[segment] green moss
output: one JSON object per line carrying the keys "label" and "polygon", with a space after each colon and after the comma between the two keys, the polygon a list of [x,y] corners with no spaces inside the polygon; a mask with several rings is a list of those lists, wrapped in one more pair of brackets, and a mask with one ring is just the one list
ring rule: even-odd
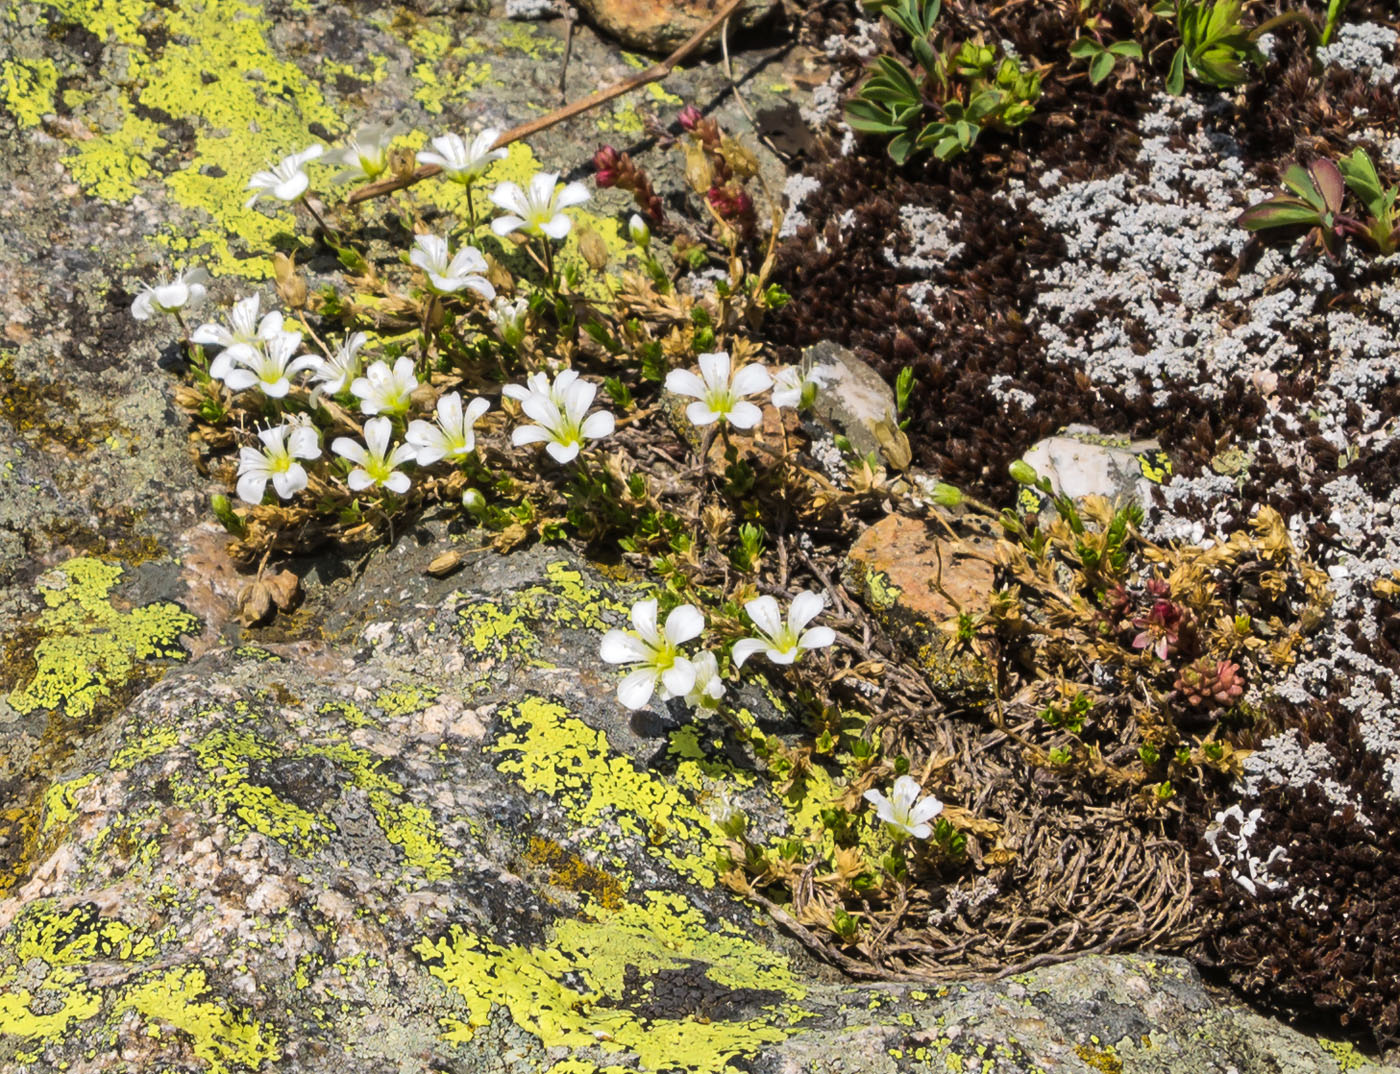
{"label": "green moss", "polygon": [[110,595],[123,574],[122,566],[87,557],[71,559],[41,579],[39,590],[46,605],[33,627],[40,639],[33,651],[34,674],[27,683],[12,690],[6,701],[22,715],[39,710],[60,712],[70,719],[91,716],[99,703],[138,678],[148,678],[153,671],[145,663],[157,659],[180,660],[186,656],[177,639],[200,629],[199,620],[172,602],[154,602],[125,611],[115,606]]}
{"label": "green moss", "polygon": [[[635,1054],[640,1070],[717,1074],[734,1069],[730,1061],[753,1055],[762,1045],[786,1039],[807,1015],[798,1004],[806,994],[783,957],[747,939],[738,928],[723,922],[717,929],[676,893],[648,892],[641,903],[629,903],[599,920],[567,919],[556,925],[547,944],[539,947],[499,946],[457,925],[438,941],[422,940],[413,950],[428,962],[429,972],[458,992],[468,1005],[467,1019],[443,1019],[443,1040],[467,1042],[498,1007],[548,1048]],[[636,979],[646,980],[666,971],[688,971],[697,997],[754,989],[754,1005],[762,1010],[751,1017],[725,1020],[658,1010],[645,1016],[627,1007],[649,1002],[649,995],[636,993]],[[598,1069],[582,1054],[565,1059],[579,1072]]]}

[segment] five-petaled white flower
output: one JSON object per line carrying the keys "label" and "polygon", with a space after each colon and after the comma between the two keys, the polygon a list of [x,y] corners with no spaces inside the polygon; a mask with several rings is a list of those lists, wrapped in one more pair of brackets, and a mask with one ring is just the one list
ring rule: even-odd
{"label": "five-petaled white flower", "polygon": [[238,392],[257,385],[266,397],[283,398],[290,390],[290,377],[303,370],[316,367],[318,359],[309,355],[293,356],[301,341],[300,332],[280,331],[262,347],[237,350],[222,378],[229,389]]}
{"label": "five-petaled white flower", "polygon": [[815,365],[804,375],[800,367],[788,365],[780,368],[773,377],[771,400],[775,407],[799,409],[806,405],[834,374],[834,370],[828,365]]}
{"label": "five-petaled white flower", "polygon": [[308,163],[319,158],[325,151],[322,145],[312,145],[306,149],[285,157],[269,170],[255,172],[245,188],[256,192],[245,202],[245,208],[251,208],[261,197],[268,196],[284,202],[292,202],[303,196],[309,185],[309,179],[303,170]]}
{"label": "five-petaled white flower", "polygon": [[636,602],[630,610],[634,631],[609,630],[602,640],[600,654],[608,663],[632,665],[632,669],[620,682],[617,691],[618,700],[629,709],[639,709],[646,705],[657,687],[662,700],[687,695],[695,684],[696,669],[691,660],[680,654],[678,647],[700,635],[704,628],[704,617],[694,605],[685,604],[672,609],[660,630],[657,623],[658,603],[654,598]]}
{"label": "five-petaled white flower", "polygon": [[725,693],[725,684],[719,672],[718,662],[712,651],[704,650],[696,655],[691,661],[695,671],[695,679],[691,689],[685,694],[685,701],[693,710],[714,710]]}
{"label": "five-petaled white flower", "polygon": [[325,158],[327,163],[342,165],[342,170],[335,175],[332,181],[337,184],[354,181],[374,181],[387,170],[389,163],[389,147],[400,130],[383,124],[368,124],[357,129],[346,138],[345,145],[329,152]]}
{"label": "five-petaled white flower", "polygon": [[284,425],[259,430],[257,435],[263,445],[261,449],[247,446],[241,448],[236,489],[240,498],[251,504],[260,504],[264,498],[266,482],[270,479],[279,498],[288,499],[307,487],[307,473],[297,459],[314,459],[321,455],[317,431],[309,425]]}
{"label": "five-petaled white flower", "polygon": [[233,364],[240,354],[249,355],[263,347],[283,331],[284,318],[280,312],[270,311],[259,320],[260,295],[255,294],[234,304],[228,318],[228,327],[211,322],[198,326],[191,335],[191,342],[206,346],[217,346],[223,348],[210,367],[210,375],[221,380],[233,368]]}
{"label": "five-petaled white flower", "polygon": [[532,236],[546,235],[557,240],[564,239],[571,227],[571,221],[561,210],[584,203],[590,196],[585,186],[577,181],[569,183],[556,193],[557,173],[538,173],[530,180],[527,191],[510,181],[499,184],[490,196],[492,201],[507,213],[492,220],[492,230],[501,237],[519,229]]}
{"label": "five-petaled white flower", "polygon": [[915,779],[907,774],[895,780],[890,798],[873,789],[867,790],[862,797],[875,805],[878,818],[885,823],[897,839],[909,835],[923,840],[932,834],[933,829],[929,822],[943,810],[943,804],[931,795],[921,797],[921,787]]}
{"label": "five-petaled white flower", "polygon": [[349,336],[330,358],[317,358],[312,375],[321,392],[332,395],[342,392],[355,379],[359,369],[359,352],[368,339],[367,333],[360,331]]}
{"label": "five-petaled white flower", "polygon": [[476,136],[469,147],[459,135],[451,133],[434,138],[431,143],[435,151],[421,151],[416,154],[416,161],[421,164],[439,166],[446,177],[459,183],[470,186],[482,177],[496,160],[503,159],[508,155],[506,149],[491,149],[501,132],[493,128],[486,128]]}
{"label": "five-petaled white flower", "polygon": [[356,492],[381,486],[401,495],[409,490],[410,484],[409,476],[396,468],[415,459],[415,449],[407,443],[397,445],[390,449],[392,427],[390,419],[383,417],[374,417],[364,423],[365,446],[348,437],[337,437],[332,444],[332,451],[356,464],[346,480],[350,489]]}
{"label": "five-petaled white flower", "polygon": [[782,620],[778,604],[772,596],[763,595],[747,602],[744,607],[758,630],[759,637],[741,639],[734,644],[731,656],[736,667],[741,667],[749,657],[761,651],[775,664],[792,664],[799,658],[802,650],[830,646],[836,638],[831,627],[821,626],[804,629],[825,607],[825,599],[820,593],[806,591],[793,598],[785,624]]}
{"label": "five-petaled white flower", "polygon": [[428,277],[431,289],[439,293],[448,294],[467,288],[490,300],[495,297],[495,288],[481,273],[488,271],[488,265],[479,250],[471,246],[465,246],[449,259],[449,247],[446,239],[431,235],[418,235],[415,239],[416,248],[410,253],[409,262],[424,271]]}
{"label": "five-petaled white flower", "polygon": [[204,268],[193,268],[176,275],[173,280],[160,282],[147,286],[134,300],[131,306],[131,313],[134,319],[141,321],[149,320],[157,313],[173,314],[182,309],[200,304],[206,296],[205,282],[209,280],[209,273]]}
{"label": "five-petaled white flower", "polygon": [[495,327],[496,333],[502,341],[513,347],[518,347],[524,338],[528,313],[528,301],[524,298],[518,298],[513,301],[498,295],[487,315]]}
{"label": "five-petaled white flower", "polygon": [[436,406],[436,424],[419,419],[411,422],[406,433],[406,441],[415,448],[417,465],[426,466],[445,458],[457,461],[466,458],[475,448],[474,425],[489,408],[489,401],[474,397],[464,410],[460,394],[455,392],[440,397]]}
{"label": "five-petaled white flower", "polygon": [[401,355],[392,368],[384,361],[376,361],[370,365],[363,376],[355,379],[350,388],[352,394],[360,398],[362,412],[368,415],[383,413],[398,415],[406,413],[410,405],[410,396],[418,387],[413,358]]}
{"label": "five-petaled white flower", "polygon": [[694,426],[704,426],[722,419],[740,429],[751,429],[761,421],[762,413],[759,407],[743,398],[767,390],[772,384],[772,379],[765,366],[755,363],[745,366],[730,377],[730,356],[725,352],[700,353],[698,360],[700,375],[688,370],[673,370],[666,376],[665,387],[674,393],[694,397],[697,401],[686,406],[686,417]]}
{"label": "five-petaled white flower", "polygon": [[512,443],[517,446],[544,441],[548,453],[560,463],[566,463],[578,456],[585,439],[598,439],[612,434],[616,425],[613,415],[604,409],[587,415],[596,393],[596,385],[578,378],[575,370],[567,369],[560,372],[551,385],[544,374],[538,372],[527,379],[527,387],[511,384],[503,388],[504,394],[521,402],[521,409],[535,424],[519,426],[512,433]]}

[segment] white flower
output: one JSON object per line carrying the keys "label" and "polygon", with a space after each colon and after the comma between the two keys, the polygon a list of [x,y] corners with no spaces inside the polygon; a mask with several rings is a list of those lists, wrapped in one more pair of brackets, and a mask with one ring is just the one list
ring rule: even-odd
{"label": "white flower", "polygon": [[700,635],[704,627],[703,615],[694,605],[679,605],[669,613],[663,628],[657,626],[658,604],[656,598],[636,602],[630,610],[634,631],[609,630],[602,640],[600,654],[608,663],[632,665],[632,669],[619,684],[617,694],[619,701],[629,709],[641,709],[659,686],[661,700],[686,695],[695,684],[696,670],[693,662],[679,653],[678,646]]}
{"label": "white flower", "polygon": [[810,397],[814,398],[817,391],[826,385],[835,371],[830,366],[824,365],[816,365],[804,376],[799,366],[782,366],[774,376],[771,400],[775,407],[798,409],[804,405],[804,399],[810,391]]}
{"label": "white flower", "polygon": [[718,708],[718,703],[725,693],[725,684],[720,674],[717,659],[712,652],[705,650],[696,655],[691,661],[695,671],[695,679],[691,689],[685,694],[685,701],[693,710],[712,710]]}
{"label": "white flower", "polygon": [[406,442],[415,448],[417,465],[426,466],[445,458],[456,460],[465,459],[475,448],[474,425],[491,405],[484,399],[474,397],[464,410],[460,394],[454,392],[440,397],[436,406],[436,425],[423,420],[411,421],[406,434]]}
{"label": "white flower", "polygon": [[506,158],[507,152],[504,148],[496,149],[491,148],[500,135],[500,130],[487,127],[474,138],[469,148],[458,134],[452,133],[434,138],[431,143],[436,151],[421,151],[416,154],[416,161],[421,164],[438,166],[449,179],[469,186],[486,174],[494,161]]}
{"label": "white flower", "polygon": [[686,407],[686,416],[693,425],[704,426],[722,419],[740,429],[751,429],[761,421],[762,413],[758,406],[742,398],[768,389],[772,384],[772,379],[765,367],[756,363],[745,366],[730,377],[730,357],[725,351],[698,355],[699,376],[688,370],[673,370],[666,376],[665,387],[676,394],[691,396],[697,400]]}
{"label": "white flower", "polygon": [[131,315],[138,321],[148,320],[157,313],[175,313],[179,310],[200,304],[206,296],[205,282],[209,280],[209,273],[204,268],[193,268],[177,275],[169,282],[162,280],[154,285],[147,286],[135,299],[131,306]]}
{"label": "white flower", "polygon": [[255,172],[245,188],[256,192],[245,202],[245,208],[251,208],[261,197],[268,196],[284,202],[293,202],[305,193],[309,185],[309,179],[303,170],[306,164],[320,157],[325,151],[322,145],[313,145],[299,152],[285,157],[270,170]]}
{"label": "white flower", "polygon": [[446,239],[431,235],[420,235],[415,238],[416,248],[410,253],[409,262],[426,272],[433,291],[446,294],[469,288],[488,300],[495,298],[495,289],[489,281],[479,274],[488,271],[487,263],[479,250],[471,246],[464,246],[449,260],[449,247]]}
{"label": "white flower", "polygon": [[525,298],[518,298],[513,302],[499,295],[487,313],[502,341],[513,347],[518,347],[524,338],[529,305]]}
{"label": "white flower", "polygon": [[405,414],[410,405],[410,396],[417,388],[419,383],[415,375],[414,361],[410,356],[400,356],[391,369],[385,361],[376,361],[369,366],[364,376],[355,379],[350,386],[351,393],[361,399],[361,411],[368,415],[374,415],[382,412],[399,415]]}
{"label": "white flower", "polygon": [[611,412],[601,410],[585,417],[596,393],[596,385],[579,379],[576,372],[570,369],[559,372],[552,386],[542,372],[532,375],[524,388],[513,384],[504,386],[503,394],[521,401],[521,409],[535,424],[519,426],[512,433],[512,443],[517,446],[544,441],[548,453],[562,464],[573,460],[579,453],[585,439],[597,439],[610,435],[616,426]]}
{"label": "white flower", "polygon": [[356,376],[359,370],[359,352],[369,338],[366,332],[353,332],[329,359],[317,358],[312,375],[322,392],[334,395],[344,390]]}
{"label": "white flower", "polygon": [[741,639],[735,643],[731,655],[736,667],[741,667],[749,657],[762,650],[774,664],[792,664],[800,657],[801,650],[830,646],[836,638],[831,627],[819,626],[803,630],[824,608],[825,598],[817,592],[806,591],[797,595],[790,606],[786,624],[782,621],[777,601],[771,596],[761,596],[745,603],[745,610],[757,628],[760,637]]}
{"label": "white flower", "polygon": [[921,839],[928,838],[932,833],[933,829],[929,822],[942,811],[944,805],[931,795],[920,798],[921,790],[919,783],[910,776],[904,775],[895,780],[890,798],[873,789],[867,790],[862,797],[875,805],[878,817],[889,827],[898,838],[908,835]]}
{"label": "white flower", "polygon": [[301,333],[284,331],[274,336],[261,348],[252,348],[237,351],[222,378],[230,390],[238,392],[257,385],[265,395],[271,398],[282,398],[290,390],[290,377],[305,369],[314,368],[318,359],[309,355],[293,356],[301,341]]}
{"label": "white flower", "polygon": [[414,449],[408,444],[399,444],[390,451],[389,447],[392,428],[390,418],[374,417],[364,423],[365,446],[347,437],[335,438],[331,450],[357,464],[348,477],[349,488],[356,493],[372,487],[381,486],[401,495],[410,488],[410,478],[396,468],[415,459]]}
{"label": "white flower", "polygon": [[275,310],[258,319],[260,296],[255,294],[234,304],[228,318],[228,328],[212,322],[198,326],[191,335],[191,342],[206,346],[217,346],[223,348],[210,367],[210,375],[217,379],[225,377],[240,354],[250,355],[263,347],[283,331],[283,315]]}
{"label": "white flower", "polygon": [[571,227],[571,221],[561,210],[586,202],[590,196],[582,183],[573,181],[556,193],[555,188],[558,177],[556,173],[538,173],[529,181],[527,193],[514,182],[504,182],[497,186],[490,196],[493,203],[508,213],[493,220],[491,229],[500,237],[517,230],[523,230],[530,235],[537,236],[542,234],[557,240],[565,238]]}
{"label": "white flower", "polygon": [[344,168],[334,176],[332,181],[338,184],[353,181],[374,181],[387,170],[389,163],[389,147],[399,132],[396,128],[381,124],[370,124],[361,127],[347,137],[344,147],[333,150],[326,156],[326,163],[341,164]]}
{"label": "white flower", "polygon": [[316,430],[308,425],[284,425],[258,430],[262,448],[241,447],[236,490],[240,498],[251,504],[260,504],[264,498],[266,482],[270,479],[279,498],[288,499],[308,486],[306,470],[295,459],[313,459],[320,456],[321,451]]}

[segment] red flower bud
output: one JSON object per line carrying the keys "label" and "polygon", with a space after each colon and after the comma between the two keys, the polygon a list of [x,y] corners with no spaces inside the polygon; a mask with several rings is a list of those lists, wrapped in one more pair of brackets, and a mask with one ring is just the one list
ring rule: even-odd
{"label": "red flower bud", "polygon": [[593,160],[593,164],[595,168],[595,182],[598,187],[610,187],[616,184],[618,176],[617,170],[620,159],[620,154],[613,146],[604,146],[595,153]]}
{"label": "red flower bud", "polygon": [[701,113],[694,105],[687,105],[680,113],[678,117],[678,121],[681,127],[688,132],[693,131],[695,127],[703,118]]}

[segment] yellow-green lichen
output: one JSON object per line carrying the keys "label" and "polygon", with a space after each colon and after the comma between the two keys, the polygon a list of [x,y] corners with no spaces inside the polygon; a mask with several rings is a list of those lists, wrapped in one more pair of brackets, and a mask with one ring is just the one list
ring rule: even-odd
{"label": "yellow-green lichen", "polygon": [[[663,780],[637,767],[631,760],[611,750],[605,734],[568,715],[562,705],[537,697],[529,697],[502,712],[503,732],[490,749],[506,756],[498,765],[499,771],[515,777],[523,788],[546,795],[577,824],[599,830],[590,845],[602,851],[615,851],[614,839],[604,833],[602,821],[615,828],[621,837],[636,840],[691,880],[707,888],[715,883],[714,867],[698,851],[707,839],[721,839],[715,821],[696,807],[677,788],[678,780]],[[692,772],[683,777],[688,781],[700,778]]]}
{"label": "yellow-green lichen", "polygon": [[161,1024],[169,1025],[189,1039],[191,1051],[206,1064],[209,1074],[226,1074],[234,1069],[260,1070],[265,1063],[280,1058],[279,1036],[274,1028],[247,1015],[235,1012],[219,1002],[204,998],[209,988],[204,970],[198,967],[182,967],[155,976],[127,991],[119,1001],[119,1006],[139,1012],[148,1021],[148,1033],[159,1037]]}
{"label": "yellow-green lichen", "polygon": [[98,703],[146,672],[145,662],[156,659],[183,659],[186,654],[178,643],[179,636],[199,630],[199,620],[172,602],[154,602],[125,611],[115,606],[110,595],[124,572],[122,566],[87,557],[72,559],[40,579],[40,592],[46,605],[33,627],[40,639],[33,650],[34,674],[27,683],[12,690],[6,700],[13,709],[25,714],[38,710],[58,711],[70,719],[91,716]]}
{"label": "yellow-green lichen", "polygon": [[1348,1042],[1330,1040],[1326,1038],[1318,1038],[1318,1045],[1333,1058],[1336,1063],[1339,1074],[1346,1074],[1351,1071],[1364,1069],[1368,1063],[1364,1056],[1357,1052],[1352,1044]]}
{"label": "yellow-green lichen", "polygon": [[42,59],[32,60],[8,60],[0,64],[0,102],[20,127],[34,127],[40,123],[43,116],[54,111],[54,94],[58,79],[58,71],[52,60]]}
{"label": "yellow-green lichen", "polygon": [[[199,260],[217,273],[257,278],[268,275],[269,264],[262,256],[249,260],[247,250],[269,250],[275,235],[293,228],[290,210],[270,215],[243,207],[251,172],[315,140],[309,130],[316,122],[334,130],[343,124],[315,84],[293,63],[277,56],[266,38],[268,24],[261,6],[244,0],[208,0],[204,3],[166,6],[135,0],[43,0],[56,19],[82,26],[101,39],[131,46],[122,53],[126,66],[113,96],[120,120],[91,139],[72,143],[64,162],[87,195],[118,204],[129,201],[158,172],[169,196],[183,208],[203,210],[212,226],[191,228],[188,220],[171,219],[154,237],[182,260]],[[190,145],[171,144],[172,129],[155,117],[178,117],[190,126]],[[230,234],[245,240],[246,250],[236,251],[228,242]],[[149,47],[148,34],[161,33],[161,48]]]}
{"label": "yellow-green lichen", "polygon": [[[443,1039],[468,1042],[496,1008],[504,1008],[516,1024],[538,1038],[546,1048],[635,1054],[639,1070],[720,1074],[731,1069],[731,1060],[752,1055],[763,1045],[786,1039],[806,1015],[799,1005],[806,993],[782,956],[746,938],[740,929],[723,922],[716,928],[676,893],[648,892],[640,903],[629,903],[597,920],[567,919],[555,925],[548,943],[540,947],[499,946],[457,925],[437,941],[424,939],[413,948],[428,964],[430,972],[458,992],[466,1002],[468,1017],[443,1019]],[[696,1001],[694,1011],[652,1010],[644,1017],[628,1007],[649,1004],[650,994],[636,985],[666,971],[685,971]],[[754,1010],[733,1021],[707,1016],[706,1000],[742,995],[746,989]],[[581,1055],[566,1057],[579,1070],[598,1070]]]}

